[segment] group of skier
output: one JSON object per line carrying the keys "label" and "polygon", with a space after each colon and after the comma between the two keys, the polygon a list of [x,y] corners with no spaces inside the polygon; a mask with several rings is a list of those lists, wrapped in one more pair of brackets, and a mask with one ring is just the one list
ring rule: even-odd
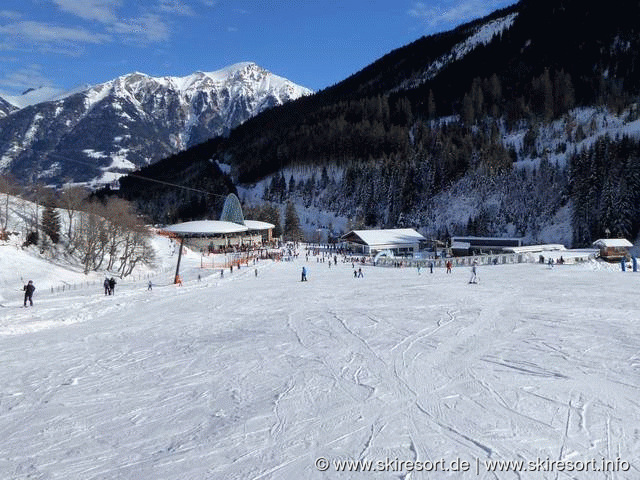
{"label": "group of skier", "polygon": [[[478,260],[474,260],[472,264],[471,271],[471,277],[469,281],[470,284],[477,284],[479,279],[477,273]],[[355,263],[352,263],[353,272],[354,278],[363,278],[364,276],[361,268],[355,269]],[[301,273],[301,282],[307,281],[307,268],[303,265]],[[453,264],[449,259],[445,264],[447,274],[452,273]],[[430,273],[434,273],[433,272],[434,265],[432,261],[429,265]],[[422,274],[421,273],[421,267],[417,266],[418,275]]]}
{"label": "group of skier", "polygon": [[[33,281],[29,279],[28,283],[23,286],[24,296],[24,300],[23,304],[26,308],[28,302],[30,306],[33,306],[33,295],[36,288]],[[105,278],[103,285],[105,290],[105,295],[113,295],[116,283],[115,279],[112,277],[110,278]]]}
{"label": "group of skier", "polygon": [[105,294],[106,295],[112,295],[115,293],[115,289],[116,281],[113,276],[110,278],[105,278],[105,279],[103,283]]}

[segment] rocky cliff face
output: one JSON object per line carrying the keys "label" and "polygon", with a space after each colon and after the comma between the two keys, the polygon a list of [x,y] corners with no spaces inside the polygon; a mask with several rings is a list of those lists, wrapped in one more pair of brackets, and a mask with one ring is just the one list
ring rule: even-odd
{"label": "rocky cliff face", "polygon": [[0,96],[0,118],[2,118],[6,116],[13,111],[17,109],[16,107],[12,105]]}
{"label": "rocky cliff face", "polygon": [[11,173],[28,182],[62,183],[66,182],[107,183],[140,166],[147,165],[210,138],[226,134],[234,127],[266,109],[311,93],[311,91],[273,74],[252,63],[240,63],[215,72],[198,72],[185,77],[153,77],[140,73],[133,73],[87,89],[19,109],[0,99],[0,172]]}

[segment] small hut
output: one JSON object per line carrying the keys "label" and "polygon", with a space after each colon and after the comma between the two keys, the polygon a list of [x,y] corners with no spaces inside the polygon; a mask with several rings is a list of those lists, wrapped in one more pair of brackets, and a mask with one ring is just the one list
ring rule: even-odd
{"label": "small hut", "polygon": [[629,254],[629,248],[633,247],[633,244],[629,241],[625,239],[599,239],[592,243],[597,248],[600,250],[599,256],[604,260],[611,262],[617,262],[624,258],[628,258]]}

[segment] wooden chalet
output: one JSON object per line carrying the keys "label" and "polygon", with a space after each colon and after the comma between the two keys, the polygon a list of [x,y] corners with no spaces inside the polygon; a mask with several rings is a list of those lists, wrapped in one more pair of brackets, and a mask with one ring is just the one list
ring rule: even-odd
{"label": "wooden chalet", "polygon": [[629,254],[629,248],[633,247],[633,244],[629,241],[625,239],[608,239],[599,239],[593,242],[594,247],[598,248],[600,252],[598,256],[604,260],[612,262],[617,262],[624,258],[628,258]]}

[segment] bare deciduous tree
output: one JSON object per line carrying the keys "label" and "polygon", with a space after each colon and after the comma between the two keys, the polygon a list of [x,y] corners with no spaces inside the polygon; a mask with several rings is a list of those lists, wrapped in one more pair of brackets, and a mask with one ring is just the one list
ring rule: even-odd
{"label": "bare deciduous tree", "polygon": [[16,195],[18,192],[18,188],[14,179],[9,175],[2,175],[0,178],[0,190],[4,195],[2,210],[0,210],[0,229],[5,233],[8,227],[9,215],[9,209],[10,197]]}
{"label": "bare deciduous tree", "polygon": [[83,207],[86,201],[88,194],[87,190],[85,188],[78,186],[75,186],[64,189],[58,201],[60,208],[64,209],[68,220],[67,231],[67,235],[71,246],[73,243],[73,224],[74,218]]}

